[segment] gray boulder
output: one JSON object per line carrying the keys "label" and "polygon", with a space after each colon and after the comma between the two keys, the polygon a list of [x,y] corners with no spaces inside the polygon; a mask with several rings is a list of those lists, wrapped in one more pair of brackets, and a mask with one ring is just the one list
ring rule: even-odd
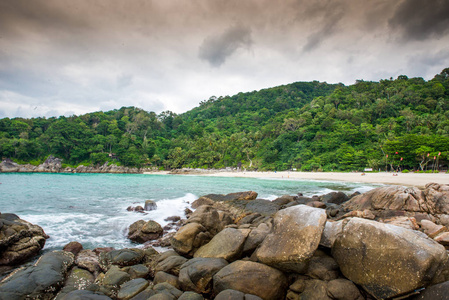
{"label": "gray boulder", "polygon": [[111,298],[101,293],[85,290],[77,290],[69,293],[61,298],[60,300],[112,300]]}
{"label": "gray boulder", "polygon": [[144,209],[145,211],[149,211],[156,210],[157,209],[157,205],[155,201],[151,200],[147,200],[145,202]]}
{"label": "gray boulder", "polygon": [[361,286],[372,295],[377,298],[388,298],[403,294],[428,285],[439,272],[448,259],[445,248],[422,233],[396,226],[358,218],[353,218],[347,220],[340,235],[338,235],[332,247],[332,255],[337,262],[344,276]]}
{"label": "gray boulder", "polygon": [[210,292],[212,288],[212,279],[215,274],[229,263],[227,261],[221,258],[193,258],[182,265],[179,274],[179,278],[180,284],[183,290],[188,291],[192,291],[203,294],[206,294]]}
{"label": "gray boulder", "polygon": [[138,278],[129,281],[121,285],[117,297],[118,300],[128,300],[135,296],[146,289],[149,285],[148,281],[142,278]]}
{"label": "gray boulder", "polygon": [[104,252],[100,254],[100,265],[103,270],[108,270],[110,265],[116,265],[122,267],[127,266],[131,266],[140,263],[144,259],[145,253],[143,250],[135,248],[126,249],[114,250],[108,252]]}
{"label": "gray boulder", "polygon": [[264,240],[255,254],[258,260],[263,263],[280,269],[294,271],[300,273],[305,271],[308,262],[318,247],[327,218],[325,210],[311,207],[304,205],[297,205],[279,211],[274,217],[274,224],[273,233],[268,235]]}
{"label": "gray boulder", "polygon": [[33,266],[21,269],[4,279],[0,284],[0,299],[7,299],[11,300],[20,299],[50,299],[54,297],[56,292],[61,288],[64,282],[67,271],[74,263],[74,257],[72,253],[64,251],[55,251],[43,255]]}

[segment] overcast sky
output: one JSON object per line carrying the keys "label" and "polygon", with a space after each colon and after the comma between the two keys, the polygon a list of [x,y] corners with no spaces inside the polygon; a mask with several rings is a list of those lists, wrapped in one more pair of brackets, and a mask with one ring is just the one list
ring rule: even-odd
{"label": "overcast sky", "polygon": [[312,0],[159,0],[0,0],[0,117],[27,117],[71,115],[134,106],[158,113],[167,109],[181,114],[212,96],[225,96],[300,81],[324,81],[331,83],[353,84],[357,79],[378,81],[403,74],[428,80],[449,65],[449,1],[445,0]]}

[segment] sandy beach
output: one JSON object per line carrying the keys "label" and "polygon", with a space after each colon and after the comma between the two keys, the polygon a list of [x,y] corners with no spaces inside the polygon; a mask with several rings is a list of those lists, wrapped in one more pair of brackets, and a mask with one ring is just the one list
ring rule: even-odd
{"label": "sandy beach", "polygon": [[[428,183],[434,182],[441,184],[449,184],[449,174],[443,173],[388,173],[384,172],[374,173],[365,173],[365,176],[360,173],[324,172],[295,172],[291,171],[273,172],[259,172],[237,171],[231,171],[193,170],[190,172],[185,172],[185,174],[204,176],[235,177],[260,178],[268,178],[292,180],[319,180],[352,182],[373,183],[423,187]],[[158,174],[162,175],[171,174],[167,171],[159,171],[157,172],[146,172],[143,174]]]}

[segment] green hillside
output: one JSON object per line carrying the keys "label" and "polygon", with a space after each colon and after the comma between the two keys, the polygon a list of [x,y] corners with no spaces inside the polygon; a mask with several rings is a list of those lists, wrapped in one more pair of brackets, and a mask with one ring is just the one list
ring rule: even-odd
{"label": "green hillside", "polygon": [[376,170],[380,168],[433,169],[434,157],[438,159],[439,166],[447,168],[449,158],[449,67],[429,81],[419,78],[412,78],[402,75],[395,79],[368,82],[361,80],[350,86],[317,82],[299,82],[263,90],[223,97],[212,97],[186,113],[178,115],[168,111],[158,114],[131,107],[105,112],[98,112],[77,116],[53,118],[12,119],[6,118],[0,120],[0,156],[20,162],[40,163],[50,154],[64,159],[65,164],[74,166],[80,164],[102,164],[107,161],[129,166],[151,166],[169,169],[182,167],[205,168],[243,167],[253,169],[285,170],[294,168],[307,171],[358,170],[370,167]]}

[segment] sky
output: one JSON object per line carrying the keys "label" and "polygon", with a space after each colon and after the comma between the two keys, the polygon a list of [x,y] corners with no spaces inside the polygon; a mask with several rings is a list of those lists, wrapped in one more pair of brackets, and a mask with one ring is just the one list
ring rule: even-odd
{"label": "sky", "polygon": [[68,116],[115,109],[125,106],[133,106],[158,113],[168,110],[178,113],[188,111],[213,96],[227,96],[300,81],[317,81],[350,85],[357,80],[377,81],[403,75],[429,80],[449,66],[449,0],[284,0],[79,0],[0,0],[0,118]]}

